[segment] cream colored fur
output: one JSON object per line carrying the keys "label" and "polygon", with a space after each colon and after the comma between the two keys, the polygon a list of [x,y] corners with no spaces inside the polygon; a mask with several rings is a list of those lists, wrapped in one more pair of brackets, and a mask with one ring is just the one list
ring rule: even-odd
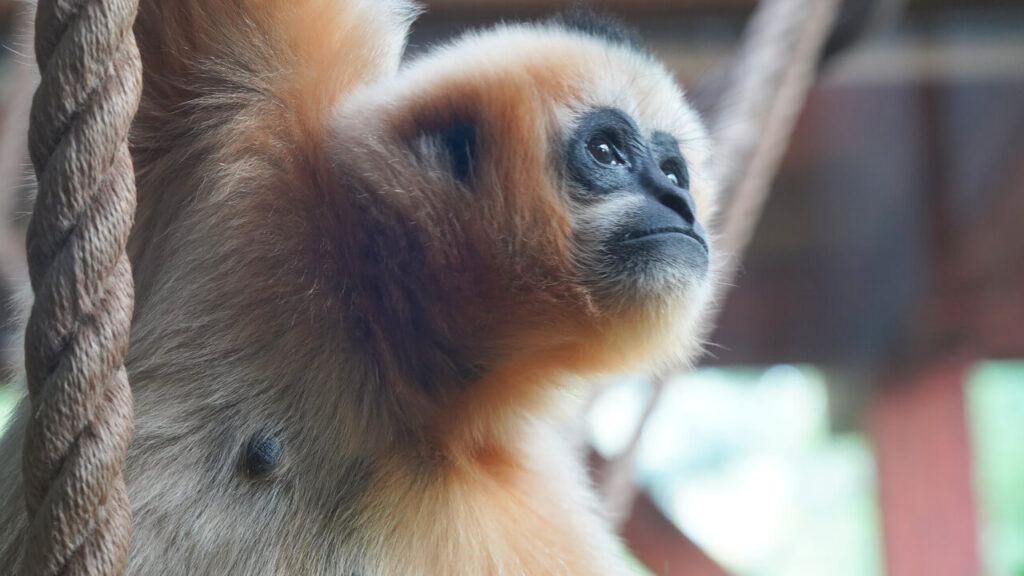
{"label": "cream colored fur", "polygon": [[[137,301],[127,364],[135,397],[136,432],[125,469],[135,524],[127,575],[319,574],[332,575],[627,575],[617,539],[602,518],[580,461],[560,432],[559,417],[578,376],[687,360],[697,351],[712,279],[650,278],[649,297],[607,297],[578,280],[580,266],[600,266],[601,255],[585,241],[617,213],[613,206],[596,216],[567,204],[556,151],[581,110],[614,105],[633,116],[644,130],[672,133],[689,162],[699,220],[707,221],[715,204],[706,134],[668,73],[645,53],[549,25],[511,26],[474,34],[398,68],[414,7],[400,0],[144,0],[136,30],[146,66],[146,91],[133,135],[140,209],[129,248],[136,274]],[[0,574],[16,573],[24,522],[18,455],[28,407],[22,404],[0,447]],[[482,159],[470,185],[454,183],[423,130],[425,123],[465,117],[479,125]],[[264,478],[245,474],[243,447],[257,431],[278,435],[284,448],[282,463]]]}

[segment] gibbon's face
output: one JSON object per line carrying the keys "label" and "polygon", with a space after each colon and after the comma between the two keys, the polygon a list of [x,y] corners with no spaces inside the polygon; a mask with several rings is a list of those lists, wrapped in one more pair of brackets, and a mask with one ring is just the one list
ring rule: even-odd
{"label": "gibbon's face", "polygon": [[[446,334],[457,333],[485,347],[496,339],[522,347],[575,345],[592,366],[630,364],[682,359],[691,354],[700,335],[700,320],[710,298],[714,251],[705,227],[713,202],[707,134],[669,74],[651,57],[628,44],[550,25],[509,27],[466,38],[411,62],[393,80],[357,92],[335,112],[330,150],[337,181],[354,189],[357,205],[350,229],[359,230],[360,260],[400,260],[393,266],[360,267],[359,273],[375,279],[397,273]],[[410,249],[418,255],[405,261]]]}
{"label": "gibbon's face", "polygon": [[648,127],[645,131],[629,113],[615,107],[599,107],[581,112],[558,160],[564,163],[569,195],[568,206],[573,215],[575,252],[582,281],[593,289],[601,301],[624,306],[686,290],[707,280],[710,256],[707,235],[697,217],[697,207],[692,193],[688,163],[680,148],[678,139],[668,132]]}

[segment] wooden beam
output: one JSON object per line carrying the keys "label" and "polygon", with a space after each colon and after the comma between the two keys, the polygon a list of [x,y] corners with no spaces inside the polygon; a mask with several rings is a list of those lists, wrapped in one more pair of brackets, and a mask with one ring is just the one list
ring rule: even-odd
{"label": "wooden beam", "polygon": [[971,363],[967,359],[960,358],[913,370],[889,375],[871,411],[870,428],[875,447],[878,470],[886,570],[887,576],[974,576],[980,573],[977,539],[978,535],[971,477],[972,461],[965,414],[963,384]]}
{"label": "wooden beam", "polygon": [[[595,8],[613,11],[629,11],[670,10],[678,12],[688,10],[752,10],[757,0],[597,0],[585,3]],[[489,10],[532,9],[557,10],[579,4],[579,0],[428,0],[424,3],[432,10]]]}
{"label": "wooden beam", "polygon": [[694,543],[678,530],[672,522],[665,517],[646,493],[637,496],[631,516],[623,528],[623,537],[634,555],[657,576],[729,576],[729,574]]}
{"label": "wooden beam", "polygon": [[[751,11],[756,4],[756,0],[593,0],[585,3],[591,6],[607,10],[628,12],[657,10],[678,12],[693,11]],[[579,0],[424,0],[424,4],[432,10],[460,10],[505,11],[518,9],[555,10],[580,3]],[[1012,0],[909,0],[908,9],[917,12],[968,8],[997,9],[1008,9],[1013,4]]]}

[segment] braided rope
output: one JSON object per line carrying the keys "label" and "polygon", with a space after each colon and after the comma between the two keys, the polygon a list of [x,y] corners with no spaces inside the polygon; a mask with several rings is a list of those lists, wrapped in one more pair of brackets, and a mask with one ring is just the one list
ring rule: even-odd
{"label": "braided rope", "polygon": [[751,21],[738,57],[739,65],[732,70],[732,85],[723,98],[722,111],[713,123],[712,130],[719,159],[718,174],[725,202],[720,234],[723,252],[733,257],[721,281],[730,284],[738,262],[753,233],[809,91],[815,80],[819,60],[840,5],[839,0],[763,0]]}
{"label": "braided rope", "polygon": [[34,98],[30,118],[29,149],[39,184],[36,205],[28,230],[27,247],[30,278],[35,296],[25,340],[27,382],[34,417],[27,429],[23,458],[24,491],[31,522],[26,538],[22,574],[114,575],[122,572],[127,555],[131,524],[130,508],[121,471],[133,428],[132,398],[123,361],[127,346],[134,298],[131,269],[124,250],[135,212],[135,185],[127,136],[141,93],[141,64],[132,29],[139,0],[42,0],[37,7],[35,51],[42,78]]}

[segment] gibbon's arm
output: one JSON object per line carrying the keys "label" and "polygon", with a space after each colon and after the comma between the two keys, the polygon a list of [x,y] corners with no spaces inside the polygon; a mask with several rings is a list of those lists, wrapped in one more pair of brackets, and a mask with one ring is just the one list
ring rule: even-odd
{"label": "gibbon's arm", "polygon": [[[330,110],[357,86],[396,74],[411,23],[419,10],[406,0],[142,0],[134,29],[143,61],[144,95],[133,127],[132,148],[138,181],[139,203],[136,229],[147,233],[133,235],[129,248],[133,262],[158,262],[162,257],[145,239],[156,237],[180,216],[182,207],[192,198],[201,197],[204,182],[225,180],[224,172],[245,170],[237,160],[268,164],[305,177],[321,152]],[[136,269],[137,303],[146,297],[148,271]],[[191,194],[176,193],[170,189],[191,189]]]}
{"label": "gibbon's arm", "polygon": [[142,0],[135,30],[144,63],[148,105],[178,106],[192,101],[185,113],[210,108],[220,119],[230,119],[221,106],[258,101],[309,114],[312,121],[325,112],[315,108],[335,104],[339,95],[357,85],[396,73],[410,24],[418,11],[406,0],[197,0]]}
{"label": "gibbon's arm", "polygon": [[357,85],[396,73],[416,8],[404,0],[174,0],[142,0],[135,30],[144,62],[146,95],[140,120],[147,120],[155,113],[192,115],[195,120],[227,122],[235,119],[226,109],[248,105],[275,105],[292,114],[293,128],[309,128],[317,124],[342,93]]}

